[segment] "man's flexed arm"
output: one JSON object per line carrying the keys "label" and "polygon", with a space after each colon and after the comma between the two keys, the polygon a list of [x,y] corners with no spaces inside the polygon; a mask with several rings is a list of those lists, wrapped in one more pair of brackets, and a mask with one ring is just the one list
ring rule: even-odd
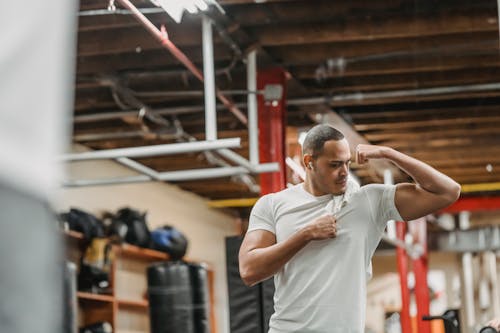
{"label": "man's flexed arm", "polygon": [[397,185],[395,197],[395,204],[401,216],[406,220],[412,220],[426,215],[448,206],[457,200],[460,194],[460,185],[449,177],[421,161],[399,152],[389,147],[359,144],[357,148],[356,156],[358,163],[362,164],[371,159],[385,158],[391,161],[408,174],[415,180],[416,184],[405,183]]}
{"label": "man's flexed arm", "polygon": [[336,221],[334,217],[330,216],[322,216],[295,233],[288,239],[280,243],[276,243],[276,239],[274,234],[265,230],[255,230],[247,233],[240,248],[239,255],[239,264],[240,274],[242,279],[246,285],[251,286],[272,276],[276,273],[299,251],[311,241],[332,238],[336,237]]}

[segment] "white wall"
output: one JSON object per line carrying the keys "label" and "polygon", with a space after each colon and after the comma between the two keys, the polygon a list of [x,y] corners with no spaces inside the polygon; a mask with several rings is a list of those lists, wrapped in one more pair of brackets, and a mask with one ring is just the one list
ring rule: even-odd
{"label": "white wall", "polygon": [[[104,211],[114,211],[125,206],[148,212],[148,224],[151,229],[166,224],[173,225],[185,234],[190,241],[187,256],[193,260],[206,262],[213,268],[215,276],[215,305],[218,333],[229,332],[225,255],[225,237],[237,234],[236,224],[234,218],[217,210],[208,208],[204,199],[194,194],[184,191],[173,185],[157,182],[142,183],[92,187],[67,188],[61,190],[55,205],[58,210],[63,211],[71,207],[78,207],[98,215]],[[132,175],[136,173],[112,161],[88,161],[68,164],[68,179],[93,179],[103,177],[114,177]]]}

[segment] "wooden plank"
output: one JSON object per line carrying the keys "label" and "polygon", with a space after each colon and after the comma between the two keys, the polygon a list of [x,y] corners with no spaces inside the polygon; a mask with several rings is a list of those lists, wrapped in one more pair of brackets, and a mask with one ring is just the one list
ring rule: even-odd
{"label": "wooden plank", "polygon": [[371,1],[357,0],[331,2],[331,0],[315,0],[313,4],[309,1],[288,1],[282,4],[271,1],[262,2],[257,5],[252,1],[243,1],[237,6],[231,6],[227,8],[229,16],[244,27],[263,25],[275,22],[285,23],[309,21],[344,21],[348,18],[364,18],[368,16],[382,20],[390,15],[407,17],[414,15],[420,15],[433,14],[437,12],[443,12],[450,13],[458,11],[466,11],[473,12],[479,10],[486,10],[495,11],[496,7],[494,2],[481,0],[473,2],[466,0],[451,1],[443,0],[436,2],[419,3],[417,7],[412,2],[397,0]]}
{"label": "wooden plank", "polygon": [[500,122],[496,123],[486,124],[478,128],[472,128],[467,125],[457,126],[444,130],[443,128],[439,129],[425,130],[410,132],[385,132],[367,133],[362,135],[370,142],[375,143],[379,143],[393,140],[396,141],[422,141],[432,139],[438,139],[460,137],[489,137],[491,138],[497,135],[500,124]]}
{"label": "wooden plank", "polygon": [[339,42],[354,41],[377,41],[385,39],[404,38],[410,38],[472,32],[497,31],[496,12],[492,11],[476,12],[472,16],[470,12],[454,13],[450,15],[438,14],[422,17],[408,16],[410,17],[399,16],[387,17],[383,20],[378,18],[367,17],[363,19],[354,19],[337,22],[289,24],[280,23],[258,27],[247,28],[250,34],[255,35],[262,46],[267,46]]}
{"label": "wooden plank", "polygon": [[449,126],[453,126],[463,124],[477,124],[475,125],[484,124],[495,123],[500,122],[500,114],[497,116],[475,116],[452,119],[436,119],[418,120],[410,122],[400,123],[383,123],[361,124],[354,124],[354,128],[358,131],[363,131],[401,129],[426,128],[432,127]]}
{"label": "wooden plank", "polygon": [[328,93],[332,94],[356,92],[361,91],[365,92],[429,88],[453,86],[477,84],[498,83],[500,75],[500,67],[495,68],[475,68],[455,70],[451,70],[444,72],[423,72],[398,74],[371,75],[364,77],[340,77],[319,81],[315,79],[301,80],[305,86],[309,86],[311,91],[317,93]]}
{"label": "wooden plank", "polygon": [[500,60],[497,54],[485,55],[475,55],[463,55],[459,57],[449,55],[441,56],[432,55],[430,56],[419,56],[418,62],[409,57],[387,56],[387,58],[376,59],[364,61],[356,61],[356,59],[347,62],[345,68],[339,70],[334,68],[328,69],[326,57],[323,63],[306,65],[295,65],[290,64],[289,71],[298,79],[316,79],[324,77],[354,77],[386,74],[404,74],[426,72],[442,72],[451,70],[492,68],[500,67]]}
{"label": "wooden plank", "polygon": [[370,40],[351,42],[309,43],[305,41],[300,45],[267,46],[266,50],[276,59],[286,65],[294,65],[301,64],[306,65],[323,63],[329,59],[343,59],[348,66],[353,62],[379,61],[385,58],[395,61],[395,67],[399,58],[413,61],[415,66],[425,63],[430,56],[438,57],[447,56],[451,58],[459,55],[495,55],[498,47],[498,34],[492,31],[487,32],[468,32],[452,34],[429,36],[420,36],[404,38],[377,40]]}
{"label": "wooden plank", "polygon": [[[78,57],[77,62],[77,75],[96,73],[110,73],[122,70],[126,70],[130,71],[134,70],[155,69],[186,69],[165,49],[141,50],[141,52],[136,52],[137,45],[127,44],[121,50],[121,54],[111,53],[113,50],[109,49],[105,49],[106,55],[96,55],[92,56]],[[195,64],[201,68],[202,58],[202,51],[201,47],[183,47],[182,50]],[[223,44],[214,49],[214,57],[216,61],[216,66],[220,66],[220,62],[228,61],[232,59],[232,55]]]}

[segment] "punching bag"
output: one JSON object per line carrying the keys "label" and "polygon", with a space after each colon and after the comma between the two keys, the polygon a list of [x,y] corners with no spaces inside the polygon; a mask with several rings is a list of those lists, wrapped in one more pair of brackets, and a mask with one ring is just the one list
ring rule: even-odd
{"label": "punching bag", "polygon": [[178,261],[172,262],[157,263],[149,266],[147,271],[149,304],[151,333],[210,333],[208,316],[209,306],[207,275],[206,269],[202,266]]}

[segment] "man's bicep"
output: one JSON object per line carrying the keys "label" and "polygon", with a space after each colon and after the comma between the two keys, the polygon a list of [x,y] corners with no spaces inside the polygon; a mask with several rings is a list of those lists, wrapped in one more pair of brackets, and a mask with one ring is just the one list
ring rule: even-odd
{"label": "man's bicep", "polygon": [[435,212],[440,209],[446,204],[446,200],[436,194],[427,191],[415,184],[405,183],[403,184],[398,184],[396,188],[395,199],[395,204],[402,218],[406,221],[413,220]]}
{"label": "man's bicep", "polygon": [[275,234],[269,231],[261,229],[249,231],[245,236],[242,244],[240,250],[240,255],[251,251],[258,248],[265,248],[276,244],[276,239]]}

